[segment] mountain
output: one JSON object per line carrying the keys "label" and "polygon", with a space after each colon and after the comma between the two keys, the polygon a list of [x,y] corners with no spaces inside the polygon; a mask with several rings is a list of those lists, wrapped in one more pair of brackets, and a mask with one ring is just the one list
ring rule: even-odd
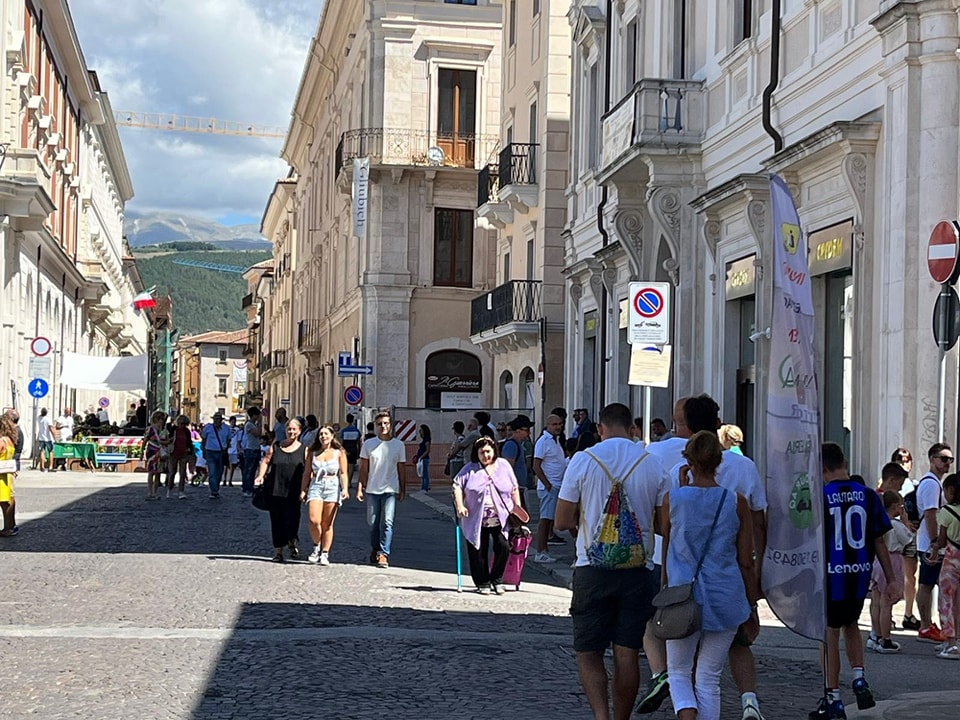
{"label": "mountain", "polygon": [[229,227],[212,220],[173,213],[139,213],[128,209],[124,224],[124,231],[131,248],[138,248],[149,245],[160,245],[181,241],[188,241],[209,243],[224,251],[271,251],[271,244],[260,234],[258,226],[251,224],[231,226]]}

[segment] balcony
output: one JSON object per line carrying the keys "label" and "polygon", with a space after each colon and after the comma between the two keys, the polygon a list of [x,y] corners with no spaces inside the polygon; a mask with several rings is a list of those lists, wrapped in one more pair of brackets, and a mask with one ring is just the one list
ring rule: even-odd
{"label": "balcony", "polygon": [[335,171],[339,180],[342,170],[350,171],[350,160],[368,157],[372,166],[382,165],[395,166],[465,168],[477,168],[479,162],[493,151],[499,143],[499,137],[468,134],[441,134],[402,128],[363,128],[344,132],[336,149]]}
{"label": "balcony", "polygon": [[491,163],[487,165],[479,171],[477,185],[477,226],[484,229],[502,229],[514,221],[514,212],[512,208],[500,199],[499,165]]}
{"label": "balcony", "polygon": [[706,128],[706,106],[705,93],[702,81],[676,79],[642,78],[618,104],[603,116],[603,153],[598,180],[602,183],[631,162],[639,153],[675,155],[678,149],[686,148],[688,152],[699,152]]}
{"label": "balcony", "polygon": [[510,281],[474,299],[471,305],[471,340],[474,344],[487,347],[488,351],[496,354],[519,349],[535,347],[539,343],[542,308],[541,297],[542,281]]}
{"label": "balcony", "polygon": [[534,143],[511,143],[500,151],[498,168],[499,186],[499,201],[508,205],[516,212],[525,213],[538,204],[538,193],[536,167],[539,145]]}
{"label": "balcony", "polygon": [[297,332],[297,347],[300,352],[308,357],[308,361],[315,356],[318,357],[322,350],[322,334],[324,321],[315,319],[299,321]]}
{"label": "balcony", "polygon": [[274,351],[266,353],[261,357],[259,368],[262,379],[267,380],[280,376],[286,373],[287,365],[287,351],[283,350],[274,350]]}
{"label": "balcony", "polygon": [[241,307],[243,309],[249,308],[257,302],[253,293],[249,293],[242,298]]}

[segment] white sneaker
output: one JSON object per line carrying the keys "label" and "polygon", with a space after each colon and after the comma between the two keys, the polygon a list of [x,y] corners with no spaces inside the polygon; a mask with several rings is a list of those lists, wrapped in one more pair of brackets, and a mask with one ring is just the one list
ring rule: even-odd
{"label": "white sneaker", "polygon": [[533,558],[535,562],[542,563],[553,563],[557,560],[546,552],[536,552]]}
{"label": "white sneaker", "polygon": [[319,561],[320,566],[329,566],[330,564],[328,553],[324,552],[320,554]]}
{"label": "white sneaker", "polygon": [[878,651],[879,645],[877,637],[871,632],[867,640],[866,645],[866,649],[872,651]]}
{"label": "white sneaker", "polygon": [[314,546],[313,550],[308,557],[308,562],[313,564],[317,564],[321,559],[321,553],[320,546]]}
{"label": "white sneaker", "polygon": [[178,499],[182,500],[187,499],[187,494],[184,492],[179,492],[178,497]]}
{"label": "white sneaker", "polygon": [[953,645],[936,654],[938,658],[952,660],[960,660],[960,649],[957,645]]}
{"label": "white sneaker", "polygon": [[748,705],[743,708],[742,716],[741,720],[764,720],[759,710],[756,706],[752,705]]}

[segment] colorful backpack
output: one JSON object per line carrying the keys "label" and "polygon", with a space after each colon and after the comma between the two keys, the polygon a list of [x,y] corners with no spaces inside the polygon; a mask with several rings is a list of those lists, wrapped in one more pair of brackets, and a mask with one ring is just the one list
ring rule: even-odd
{"label": "colorful backpack", "polygon": [[[599,466],[611,481],[611,490],[604,505],[604,509],[593,536],[586,550],[590,566],[608,570],[627,569],[642,567],[646,564],[648,554],[643,542],[642,530],[624,489],[622,480],[616,478],[602,462],[591,452],[585,451]],[[649,453],[644,453],[621,477],[628,478]]]}

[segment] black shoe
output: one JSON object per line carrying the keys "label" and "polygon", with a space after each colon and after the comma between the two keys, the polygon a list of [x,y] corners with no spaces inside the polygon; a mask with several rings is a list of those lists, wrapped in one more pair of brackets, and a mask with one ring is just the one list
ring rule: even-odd
{"label": "black shoe", "polygon": [[566,544],[566,539],[555,534],[548,539],[548,544],[559,545]]}
{"label": "black shoe", "polygon": [[285,563],[285,560],[283,555],[282,552],[275,554],[272,559],[272,562],[277,563]]}
{"label": "black shoe", "polygon": [[858,709],[863,710],[869,709],[875,707],[876,703],[867,682],[863,677],[853,681],[852,688],[856,697]]}
{"label": "black shoe", "polygon": [[921,625],[920,620],[912,616],[904,616],[902,623],[902,627],[904,630],[917,631],[920,629]]}
{"label": "black shoe", "polygon": [[665,671],[655,676],[654,676],[646,693],[640,700],[635,709],[636,714],[650,714],[656,712],[669,695],[669,690],[668,673]]}
{"label": "black shoe", "polygon": [[297,546],[290,546],[289,549],[289,554],[291,559],[300,559],[300,554]]}

